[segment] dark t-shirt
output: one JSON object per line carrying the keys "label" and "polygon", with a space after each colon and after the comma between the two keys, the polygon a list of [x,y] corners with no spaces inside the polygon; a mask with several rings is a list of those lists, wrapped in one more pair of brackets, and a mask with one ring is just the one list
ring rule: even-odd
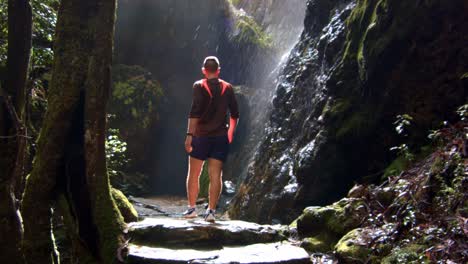
{"label": "dark t-shirt", "polygon": [[215,136],[226,135],[228,127],[227,122],[227,116],[228,110],[232,118],[239,118],[239,114],[237,102],[231,85],[229,83],[223,95],[221,95],[222,88],[218,78],[214,78],[207,81],[209,87],[213,97],[211,97],[202,84],[202,81],[195,82],[193,86],[193,94],[191,112],[190,110],[189,118],[199,118],[198,126],[194,134],[196,136]]}

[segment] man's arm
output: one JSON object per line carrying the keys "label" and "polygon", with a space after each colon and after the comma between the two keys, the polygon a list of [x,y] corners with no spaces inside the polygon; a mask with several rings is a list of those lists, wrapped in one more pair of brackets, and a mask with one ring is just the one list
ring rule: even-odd
{"label": "man's arm", "polygon": [[185,148],[188,154],[192,151],[192,147],[191,144],[193,135],[196,133],[198,122],[204,111],[203,96],[201,92],[201,88],[199,84],[195,83],[193,86],[193,90],[192,103],[191,109],[188,118],[187,134],[185,142]]}
{"label": "man's arm", "polygon": [[229,143],[232,143],[234,135],[235,130],[237,125],[238,119],[239,118],[236,118],[230,117],[230,123],[228,131],[228,137]]}
{"label": "man's arm", "polygon": [[191,146],[193,134],[195,133],[196,129],[198,124],[199,118],[189,118],[188,121],[187,135],[186,137],[185,144],[185,148],[188,154],[189,153],[192,151],[192,146]]}
{"label": "man's arm", "polygon": [[239,113],[237,101],[233,90],[231,85],[231,94],[229,102],[230,119],[228,133],[228,139],[230,144],[233,140],[234,135],[236,127],[237,127],[239,117]]}

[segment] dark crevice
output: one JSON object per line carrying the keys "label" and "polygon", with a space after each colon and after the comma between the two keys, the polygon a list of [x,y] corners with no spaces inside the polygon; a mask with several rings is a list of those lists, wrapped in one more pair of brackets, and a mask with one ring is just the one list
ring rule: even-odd
{"label": "dark crevice", "polygon": [[67,137],[64,156],[63,168],[64,176],[60,175],[58,181],[60,187],[65,196],[70,207],[70,215],[74,218],[74,223],[78,225],[78,235],[85,248],[87,248],[94,257],[99,258],[98,235],[98,231],[93,221],[91,201],[86,179],[86,167],[84,145],[84,102],[85,94],[83,90],[80,95],[80,98],[71,122],[70,132]]}

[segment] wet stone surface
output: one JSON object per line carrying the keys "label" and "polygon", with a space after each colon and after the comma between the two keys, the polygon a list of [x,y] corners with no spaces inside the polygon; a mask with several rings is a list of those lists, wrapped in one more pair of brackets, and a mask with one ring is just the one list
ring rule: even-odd
{"label": "wet stone surface", "polygon": [[223,245],[241,245],[257,243],[264,243],[280,241],[287,239],[280,232],[284,230],[287,231],[287,227],[281,226],[260,225],[242,221],[218,221],[212,224],[201,219],[188,220],[182,219],[160,218],[148,218],[142,221],[129,224],[129,235],[132,239],[132,242],[140,243],[144,243],[148,245],[162,245],[176,247],[220,247]]}
{"label": "wet stone surface", "polygon": [[337,263],[323,255],[314,254],[310,256],[307,251],[300,247],[300,241],[291,240],[291,234],[296,233],[290,227],[282,225],[262,225],[250,222],[240,221],[230,221],[222,211],[217,213],[217,219],[214,224],[204,221],[202,217],[204,210],[204,200],[197,203],[198,218],[188,220],[181,217],[183,211],[187,208],[185,197],[159,197],[137,198],[130,198],[140,216],[147,217],[140,221],[128,224],[128,237],[132,244],[129,245],[129,254],[126,263],[143,263],[147,264],[158,263],[315,263],[328,264]]}
{"label": "wet stone surface", "polygon": [[214,250],[175,249],[159,248],[154,248],[143,246],[130,245],[129,263],[135,264],[146,263],[144,264],[163,263],[252,263],[310,263],[310,258],[306,251],[301,248],[294,246],[287,242],[276,242],[278,243],[260,244],[255,244],[239,247],[223,247],[222,249]]}

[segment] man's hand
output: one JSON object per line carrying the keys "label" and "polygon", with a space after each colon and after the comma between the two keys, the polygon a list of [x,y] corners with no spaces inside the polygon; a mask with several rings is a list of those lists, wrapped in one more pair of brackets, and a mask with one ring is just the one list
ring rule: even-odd
{"label": "man's hand", "polygon": [[231,143],[232,143],[234,134],[234,130],[233,129],[229,129],[227,134],[228,138],[228,142]]}
{"label": "man's hand", "polygon": [[185,149],[187,153],[191,153],[193,149],[192,144],[191,146],[192,141],[192,137],[191,135],[187,135],[185,142]]}
{"label": "man's hand", "polygon": [[234,135],[234,134],[237,124],[238,119],[234,118],[231,117],[230,120],[230,124],[227,135],[228,137],[229,144],[230,143],[232,143]]}

